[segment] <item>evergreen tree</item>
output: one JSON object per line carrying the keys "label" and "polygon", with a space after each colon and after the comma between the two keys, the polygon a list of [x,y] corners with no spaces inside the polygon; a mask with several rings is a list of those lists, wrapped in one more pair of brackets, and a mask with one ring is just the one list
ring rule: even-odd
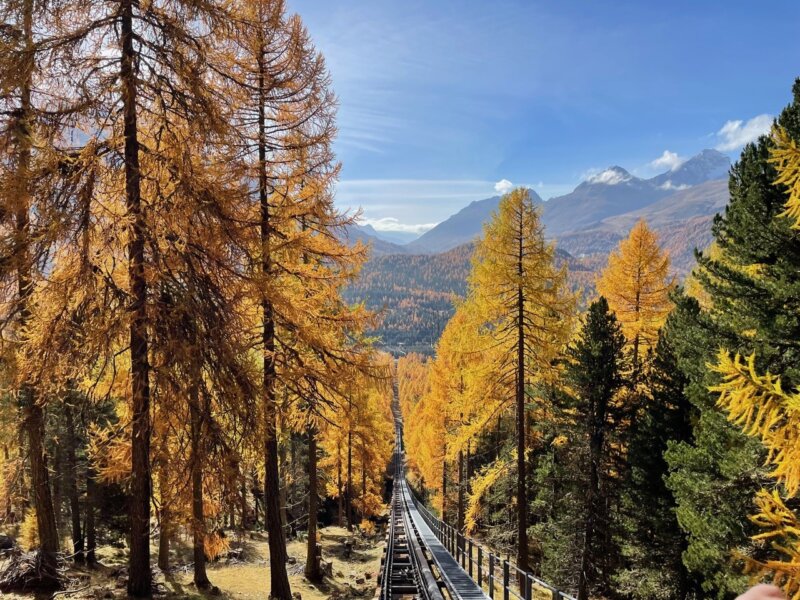
{"label": "evergreen tree", "polygon": [[690,441],[692,408],[683,390],[689,381],[680,369],[669,336],[671,317],[665,327],[661,331],[651,360],[647,361],[644,386],[649,392],[644,398],[644,405],[631,436],[628,454],[630,469],[622,493],[622,537],[620,541],[626,561],[626,567],[615,576],[616,585],[620,592],[635,598],[657,598],[683,600],[698,592],[683,562],[682,554],[686,545],[686,538],[677,521],[675,498],[667,486],[668,466],[664,454],[670,444]]}
{"label": "evergreen tree", "polygon": [[[754,536],[754,540],[769,540],[771,552],[765,557],[745,557],[747,569],[761,576],[770,576],[775,584],[781,585],[787,597],[796,598],[800,595],[800,521],[793,503],[800,490],[800,470],[798,466],[800,447],[798,408],[800,394],[797,390],[790,392],[783,387],[783,373],[759,374],[756,365],[757,356],[753,352],[745,362],[738,353],[732,358],[724,348],[720,353],[714,370],[721,375],[722,381],[710,390],[719,393],[719,405],[728,411],[730,421],[741,427],[746,434],[759,438],[768,450],[767,464],[773,468],[770,474],[780,485],[759,490],[756,502],[759,512],[751,519],[763,530]],[[776,145],[771,151],[772,160],[778,171],[777,183],[788,188],[787,209],[776,218],[788,218],[793,229],[800,229],[800,153],[796,140],[782,127],[776,126],[773,131],[773,139]]]}
{"label": "evergreen tree", "polygon": [[[720,375],[706,365],[715,363],[719,347],[747,355],[756,352],[756,371],[782,373],[785,390],[800,383],[798,352],[800,348],[800,271],[800,242],[789,218],[781,217],[787,201],[784,185],[775,183],[779,174],[770,156],[776,142],[764,135],[756,142],[746,146],[730,173],[730,203],[713,224],[715,251],[701,254],[692,279],[699,299],[680,298],[670,338],[679,363],[688,380],[685,393],[699,414],[694,418],[692,441],[672,444],[667,454],[671,473],[667,481],[676,498],[678,519],[688,538],[683,563],[699,577],[705,595],[719,598],[742,590],[745,582],[738,566],[729,560],[732,549],[755,557],[762,551],[749,538],[756,530],[743,516],[752,511],[752,499],[765,482],[762,449],[727,421],[708,389],[718,384]],[[782,111],[776,122],[792,140],[800,140],[800,80],[793,87],[794,101]]]}
{"label": "evergreen tree", "polygon": [[578,600],[587,600],[593,589],[606,594],[610,589],[610,575],[607,558],[615,550],[608,547],[610,519],[607,491],[610,435],[614,397],[623,383],[622,372],[624,365],[623,350],[626,342],[620,327],[605,298],[601,297],[590,305],[581,331],[569,350],[568,378],[576,396],[577,406],[584,420],[584,434],[588,440],[588,461],[585,468],[588,473],[585,498],[586,505],[578,588]]}

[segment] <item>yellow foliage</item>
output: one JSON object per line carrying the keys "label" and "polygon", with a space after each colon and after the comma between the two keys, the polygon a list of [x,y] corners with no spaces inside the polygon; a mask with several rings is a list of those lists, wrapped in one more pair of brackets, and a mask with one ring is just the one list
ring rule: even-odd
{"label": "yellow foliage", "polygon": [[659,331],[672,307],[669,294],[674,285],[674,277],[670,275],[670,262],[668,254],[661,250],[657,236],[647,225],[644,220],[640,220],[632,229],[629,235],[609,257],[607,265],[597,280],[597,292],[605,297],[611,309],[615,314],[630,345],[636,353],[636,358],[643,358],[655,345]]}
{"label": "yellow foliage", "polygon": [[483,511],[483,498],[493,485],[503,476],[507,473],[509,469],[516,459],[516,450],[508,457],[499,459],[482,469],[476,476],[472,482],[465,514],[465,526],[468,533],[473,532],[477,526]]}
{"label": "yellow foliage", "polygon": [[759,375],[755,367],[755,355],[750,355],[745,363],[738,354],[732,359],[725,350],[719,352],[717,364],[712,366],[722,377],[722,382],[710,390],[720,393],[718,403],[728,411],[730,420],[740,426],[746,434],[761,438],[768,451],[768,463],[773,466],[772,475],[784,485],[789,496],[795,496],[800,488],[800,402],[800,393],[786,393],[782,388],[780,378],[771,374]]}
{"label": "yellow foliage", "polygon": [[[719,404],[728,411],[729,419],[741,427],[748,435],[760,437],[768,451],[767,463],[772,467],[772,475],[782,484],[787,497],[795,497],[800,489],[800,394],[782,390],[780,378],[771,374],[759,375],[755,368],[755,355],[750,355],[745,363],[738,354],[733,358],[722,349],[713,368],[722,375],[722,382],[710,389],[719,393]],[[769,540],[773,548],[786,557],[784,561],[758,561],[744,557],[748,571],[760,577],[771,574],[776,583],[784,588],[785,593],[792,599],[800,599],[800,524],[795,514],[787,508],[778,493],[761,490],[755,501],[760,512],[752,518],[753,522],[766,530],[753,538]]]}
{"label": "yellow foliage", "polygon": [[204,537],[204,551],[207,558],[213,560],[228,551],[230,544],[227,538],[224,537],[216,531],[210,534],[209,534]]}
{"label": "yellow foliage", "polygon": [[28,551],[38,548],[39,544],[37,517],[35,509],[32,508],[27,511],[20,527],[19,538],[19,542],[22,548]]}
{"label": "yellow foliage", "polygon": [[780,215],[793,220],[793,228],[800,229],[800,151],[795,140],[782,127],[776,126],[773,130],[773,138],[776,145],[771,152],[771,161],[776,165],[779,175],[774,183],[786,185],[789,197],[786,203],[786,210]]}

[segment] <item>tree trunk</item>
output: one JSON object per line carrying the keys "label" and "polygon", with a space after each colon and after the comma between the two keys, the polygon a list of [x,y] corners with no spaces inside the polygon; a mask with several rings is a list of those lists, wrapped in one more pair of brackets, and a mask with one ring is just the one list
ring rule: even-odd
{"label": "tree trunk", "polygon": [[[443,455],[442,462],[442,513],[441,517],[443,522],[447,523],[447,465],[445,457]],[[446,446],[444,454],[446,456]]]}
{"label": "tree trunk", "polygon": [[[289,531],[287,510],[288,502],[288,490],[286,473],[288,468],[286,448],[286,444],[281,444],[278,448],[279,480],[280,480],[279,492],[280,502],[280,515],[281,525],[284,531],[284,536],[289,536]],[[282,411],[278,410],[278,436],[284,429]],[[291,437],[289,443],[291,446]]]}
{"label": "tree trunk", "polygon": [[340,456],[337,462],[337,478],[338,500],[338,524],[341,528],[344,524],[344,517],[343,494],[344,496],[342,477],[342,464]]}
{"label": "tree trunk", "polygon": [[36,404],[33,395],[33,390],[28,387],[25,415],[25,427],[28,433],[32,484],[34,495],[34,506],[36,510],[38,532],[41,551],[47,561],[54,560],[59,549],[58,536],[54,515],[44,448],[44,416],[42,408]]}
{"label": "tree trunk", "polygon": [[352,433],[351,429],[348,433],[347,462],[346,485],[346,498],[347,520],[347,527],[348,531],[353,531],[353,519],[352,496]]}
{"label": "tree trunk", "polygon": [[128,270],[132,300],[130,307],[130,344],[132,395],[132,467],[130,491],[130,540],[128,594],[135,597],[148,597],[151,591],[150,550],[149,546],[151,473],[150,464],[150,446],[151,430],[147,323],[146,304],[147,290],[144,267],[144,238],[146,226],[141,201],[138,128],[137,123],[137,88],[135,71],[137,59],[133,43],[133,0],[120,0],[120,25],[122,48],[120,75],[124,120],[124,152],[127,214],[130,220],[128,247]]}
{"label": "tree trunk", "polygon": [[308,518],[308,530],[307,553],[305,575],[308,580],[316,582],[322,579],[319,551],[317,543],[317,522],[318,502],[317,479],[317,448],[316,431],[312,426],[308,428],[308,459],[307,470],[309,483]]}
{"label": "tree trunk", "polygon": [[53,460],[52,492],[54,516],[56,525],[56,529],[59,533],[59,540],[63,530],[62,505],[63,507],[62,492],[62,483],[64,468],[64,464],[63,449],[61,443],[56,443]]}
{"label": "tree trunk", "polygon": [[157,563],[162,572],[168,572],[170,562],[169,557],[170,545],[172,534],[172,519],[171,508],[165,492],[168,489],[169,483],[167,476],[167,461],[165,456],[158,472],[159,478],[159,487],[161,494],[161,508],[159,517],[160,523],[159,546],[158,558]]}
{"label": "tree trunk", "polygon": [[[23,333],[30,317],[30,297],[33,290],[33,282],[31,278],[30,249],[30,175],[32,124],[31,88],[35,58],[35,49],[33,35],[33,0],[24,0],[22,5],[23,15],[23,33],[25,45],[24,71],[20,93],[19,120],[16,124],[19,137],[17,175],[21,197],[19,208],[14,216],[17,239],[17,290],[20,329]],[[46,562],[54,561],[59,548],[57,530],[48,474],[44,444],[45,425],[43,408],[37,401],[35,390],[30,385],[23,385],[20,391],[20,398],[23,409],[23,421],[21,429],[27,432],[32,488],[41,551]]]}
{"label": "tree trunk", "polygon": [[464,460],[463,451],[459,449],[458,456],[458,480],[457,497],[458,501],[457,508],[457,529],[460,533],[464,533],[465,517],[465,492],[464,469]]}
{"label": "tree trunk", "polygon": [[[263,334],[263,392],[264,414],[266,420],[264,449],[265,465],[265,518],[270,554],[270,574],[271,582],[270,597],[279,600],[293,600],[286,567],[287,552],[284,531],[281,523],[280,490],[277,432],[277,406],[275,389],[276,371],[275,353],[276,349],[274,311],[272,304],[266,296],[262,302]],[[261,214],[260,232],[262,247],[262,273],[265,279],[271,276],[271,230],[267,183],[266,156],[267,145],[266,136],[266,102],[264,56],[264,47],[262,42],[259,54],[258,107],[259,142],[258,146],[259,168],[259,195]]]}
{"label": "tree trunk", "polygon": [[86,537],[86,561],[89,566],[96,566],[96,534],[95,513],[98,497],[96,479],[96,474],[94,468],[90,462],[86,472],[86,485],[87,495],[85,525]]}
{"label": "tree trunk", "polygon": [[258,488],[258,477],[255,468],[253,467],[251,472],[251,476],[253,484],[252,492],[254,503],[254,516],[255,526],[258,527],[259,523],[259,495],[257,490]]}
{"label": "tree trunk", "polygon": [[192,527],[193,549],[193,573],[195,586],[200,589],[206,589],[211,586],[206,571],[206,560],[204,548],[205,530],[205,519],[203,507],[203,467],[202,436],[203,421],[205,416],[201,410],[197,381],[191,383],[190,392],[190,403],[191,453],[190,462],[192,489]]}
{"label": "tree trunk", "polygon": [[365,511],[365,505],[367,493],[367,474],[364,462],[362,459],[361,471],[362,485],[361,502],[362,506],[361,511],[361,520],[363,521],[366,516]]}
{"label": "tree trunk", "polygon": [[78,490],[78,476],[75,451],[77,445],[72,407],[68,403],[64,403],[64,410],[66,425],[66,436],[67,492],[70,509],[74,558],[75,562],[80,564],[84,563],[84,541],[81,529],[81,515]]}
{"label": "tree trunk", "polygon": [[[524,293],[520,284],[517,291],[517,355],[516,412],[517,456],[517,532],[518,536],[517,551],[517,567],[527,572],[529,560],[527,529],[527,501],[525,491],[526,473],[525,450],[525,343],[524,316]],[[523,272],[523,235],[520,230],[519,239],[518,274],[521,278]]]}
{"label": "tree trunk", "polygon": [[579,576],[578,595],[578,600],[589,600],[589,584],[593,579],[592,574],[594,557],[593,552],[593,546],[596,531],[600,481],[600,473],[604,435],[605,411],[593,401],[590,407],[590,436],[589,459],[589,487],[586,497],[586,516],[584,538]]}

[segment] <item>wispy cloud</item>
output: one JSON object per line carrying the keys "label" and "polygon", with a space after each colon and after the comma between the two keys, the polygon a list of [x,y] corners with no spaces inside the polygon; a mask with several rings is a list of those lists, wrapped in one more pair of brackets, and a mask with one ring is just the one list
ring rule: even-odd
{"label": "wispy cloud", "polygon": [[398,219],[391,217],[386,217],[378,219],[362,219],[361,224],[370,225],[377,231],[402,232],[408,233],[421,234],[435,227],[438,223],[421,223],[414,224],[402,223]]}
{"label": "wispy cloud", "polygon": [[762,114],[752,118],[747,121],[739,120],[730,120],[725,123],[715,136],[720,140],[716,148],[718,151],[731,151],[736,150],[749,143],[754,141],[760,136],[768,132],[771,128],[774,117],[768,114]]}
{"label": "wispy cloud", "polygon": [[654,169],[667,169],[671,171],[675,169],[685,162],[685,158],[679,156],[677,153],[665,150],[660,157],[650,162],[648,166]]}

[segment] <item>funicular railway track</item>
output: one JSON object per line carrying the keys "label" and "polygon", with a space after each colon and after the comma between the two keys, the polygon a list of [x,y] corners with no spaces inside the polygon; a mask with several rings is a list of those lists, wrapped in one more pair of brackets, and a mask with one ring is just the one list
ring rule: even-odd
{"label": "funicular railway track", "polygon": [[395,382],[392,410],[395,423],[395,451],[393,457],[393,483],[387,544],[383,560],[379,582],[379,596],[381,600],[416,599],[431,600],[575,600],[513,566],[509,562],[487,551],[432,515],[414,496],[405,478],[405,452],[403,442],[403,425]]}

